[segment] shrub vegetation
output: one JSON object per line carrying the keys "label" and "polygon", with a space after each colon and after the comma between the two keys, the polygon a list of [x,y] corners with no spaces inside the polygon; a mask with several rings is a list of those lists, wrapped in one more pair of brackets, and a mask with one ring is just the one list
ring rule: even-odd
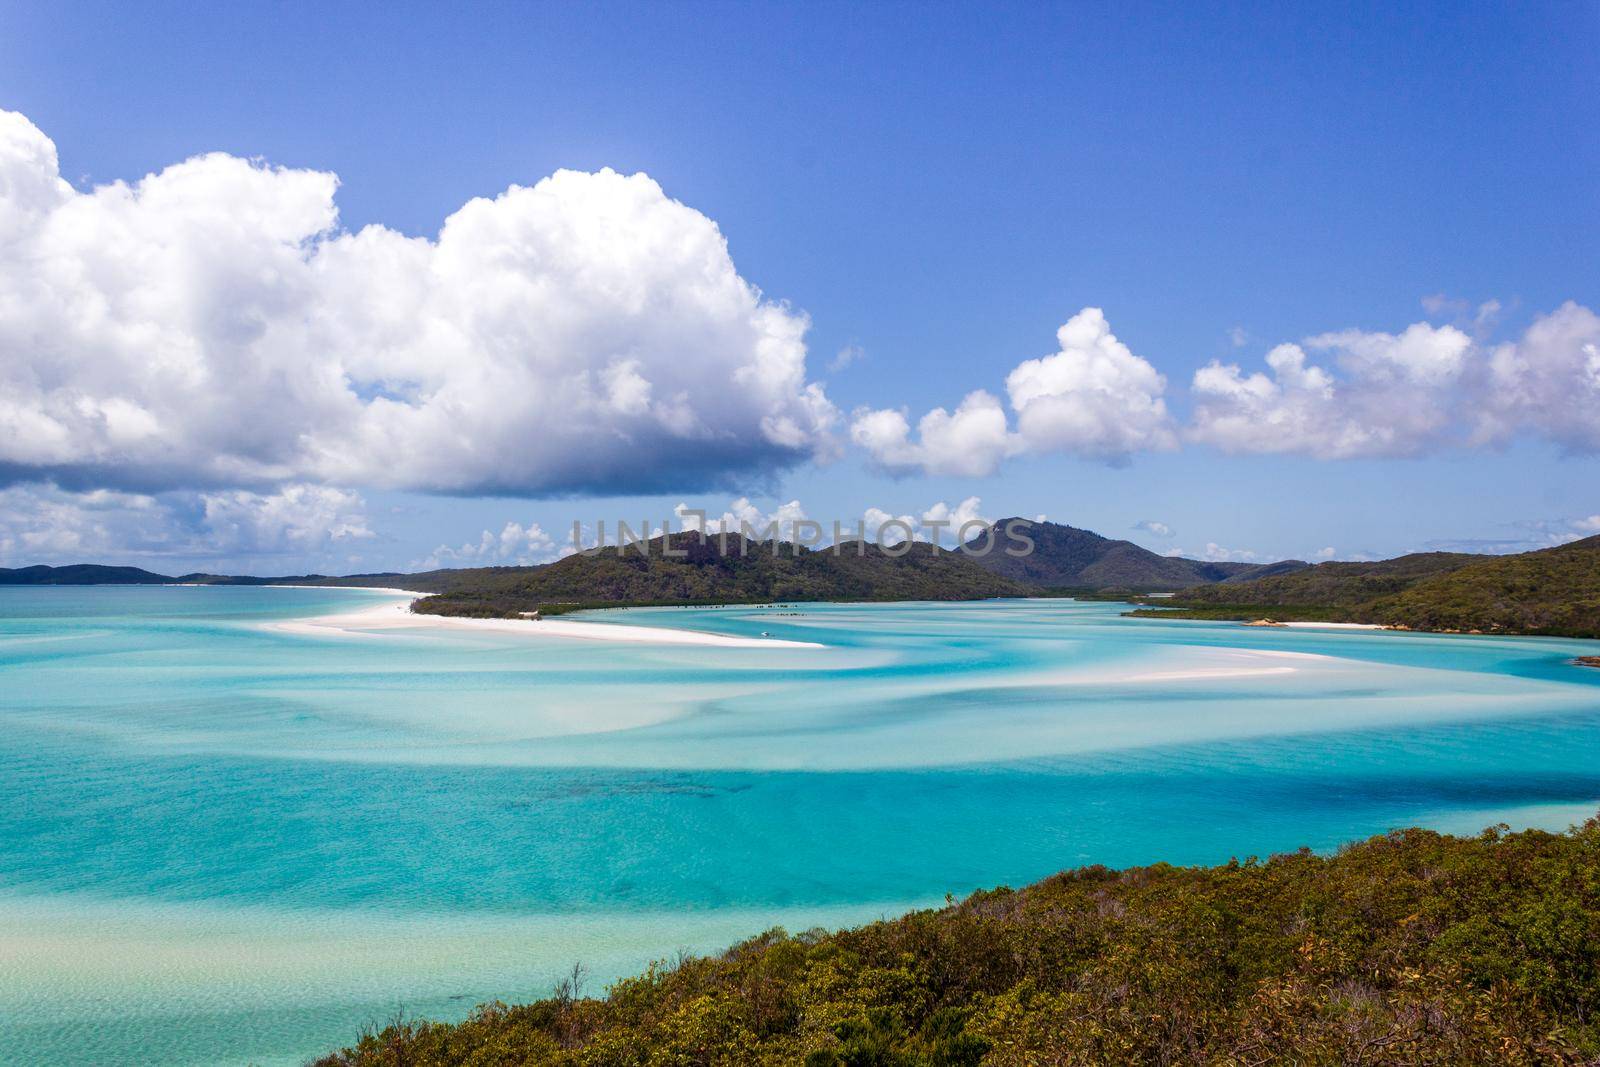
{"label": "shrub vegetation", "polygon": [[1168,601],[1151,601],[1135,615],[1195,618],[1358,621],[1429,631],[1504,633],[1600,638],[1600,540],[1598,536],[1559,547],[1514,555],[1485,557],[1443,553],[1419,554],[1376,563],[1329,563],[1270,578],[1191,589]]}
{"label": "shrub vegetation", "polygon": [[1493,830],[1465,839],[1414,829],[1389,833],[1322,857],[1307,851],[1207,868],[1078,868],[1017,891],[1000,887],[947,906],[836,933],[768,931],[713,958],[683,958],[617,983],[601,998],[582,998],[580,982],[564,982],[553,997],[522,1006],[484,1005],[461,1023],[402,1022],[362,1036],[356,1045],[317,1061],[318,1067],[422,1067],[426,1065],[706,1065],[803,1064],[813,1067],[954,1067],[975,1064],[1588,1064],[1600,1058],[1600,819],[1563,834]]}

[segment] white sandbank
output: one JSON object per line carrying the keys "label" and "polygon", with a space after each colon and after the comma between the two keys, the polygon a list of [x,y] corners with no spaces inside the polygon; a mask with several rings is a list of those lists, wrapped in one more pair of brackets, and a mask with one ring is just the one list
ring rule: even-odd
{"label": "white sandbank", "polygon": [[1297,628],[1312,628],[1366,630],[1384,630],[1390,628],[1382,624],[1300,621],[1293,621],[1279,624],[1286,627]]}
{"label": "white sandbank", "polygon": [[410,613],[410,598],[419,595],[405,590],[387,589],[373,591],[391,593],[408,598],[398,602],[388,602],[351,612],[271,623],[268,627],[278,632],[324,637],[330,634],[374,636],[376,631],[423,629],[441,629],[504,633],[533,638],[561,638],[638,644],[710,646],[728,648],[824,648],[823,644],[767,638],[748,638],[673,628],[609,624],[558,618],[532,620],[471,618]]}

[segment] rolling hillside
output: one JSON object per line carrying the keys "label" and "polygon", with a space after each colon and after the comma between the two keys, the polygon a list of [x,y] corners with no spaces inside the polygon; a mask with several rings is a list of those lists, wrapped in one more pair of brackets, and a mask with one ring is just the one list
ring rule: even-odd
{"label": "rolling hillside", "polygon": [[1007,555],[1003,549],[1010,543],[1004,533],[1009,523],[1021,521],[1013,517],[992,523],[989,534],[978,534],[966,543],[968,549],[982,549],[992,534],[996,548],[986,555],[970,557],[980,566],[1009,579],[1047,589],[1169,591],[1250,578],[1270,570],[1274,573],[1304,568],[1304,562],[1290,561],[1266,565],[1209,562],[1159,555],[1125,540],[1116,540],[1063,524],[1029,521],[1026,534],[1034,541],[1034,552],[1024,557]]}
{"label": "rolling hillside", "polygon": [[[982,556],[915,544],[903,555],[893,555],[874,545],[848,542],[839,553],[729,538],[724,553],[717,538],[672,534],[670,545],[682,558],[665,558],[661,537],[651,542],[648,555],[613,547],[535,567],[501,567],[327,577],[316,575],[265,577],[192,574],[170,577],[139,568],[86,565],[0,569],[0,585],[194,584],[295,584],[397,586],[433,595],[419,602],[418,611],[449,614],[503,615],[615,604],[860,600],[955,600],[1034,595],[1062,589],[1125,592],[1181,591],[1181,595],[1137,614],[1229,619],[1314,619],[1368,622],[1425,629],[1600,637],[1600,537],[1519,555],[1491,556],[1438,552],[1413,554],[1376,562],[1331,562],[1310,566],[1297,561],[1260,565],[1208,562],[1158,555],[1138,546],[1060,524],[1031,522],[1032,555],[1007,556],[1003,520],[999,521],[995,551]],[[981,535],[967,544],[975,549],[987,540]]]}
{"label": "rolling hillside", "polygon": [[0,568],[0,585],[48,585],[167,584],[178,580],[135,567],[117,567],[88,564],[78,564],[58,567],[39,565],[17,568]]}
{"label": "rolling hillside", "polygon": [[1599,536],[1561,546],[1508,556],[1426,553],[1371,563],[1326,563],[1286,575],[1186,590],[1181,597],[1135,614],[1227,619],[1308,618],[1372,623],[1436,631],[1493,632],[1600,638],[1600,540]]}
{"label": "rolling hillside", "polygon": [[1372,618],[1417,629],[1502,631],[1561,636],[1600,637],[1600,535],[1559,547],[1510,556],[1479,558],[1463,567],[1421,578],[1396,594],[1372,605]]}
{"label": "rolling hillside", "polygon": [[419,601],[417,611],[442,614],[503,615],[575,605],[848,600],[958,600],[1031,594],[1031,587],[988,572],[962,555],[921,544],[896,557],[871,544],[847,543],[838,554],[728,536],[725,552],[719,538],[683,533],[670,535],[670,548],[683,557],[666,557],[661,536],[649,542],[649,549],[608,547],[591,556],[573,555],[543,567],[457,574],[448,592]]}
{"label": "rolling hillside", "polygon": [[1349,607],[1369,603],[1377,598],[1398,593],[1420,580],[1458,569],[1485,557],[1459,553],[1419,553],[1377,562],[1330,562],[1252,580],[1248,577],[1213,587],[1187,590],[1182,599],[1185,603],[1210,604],[1253,604],[1265,606],[1319,605]]}
{"label": "rolling hillside", "polygon": [[766,932],[711,958],[680,956],[586,998],[580,972],[546,999],[522,1006],[485,1005],[459,1024],[399,1021],[315,1062],[315,1067],[698,1064],[828,1067],[1025,1067],[1036,1064],[1573,1065],[1600,1060],[1600,976],[1593,951],[1600,929],[1600,820],[1563,834],[1490,830],[1470,838],[1400,830],[1321,856],[1307,850],[1213,867],[1080,868],[1018,890],[998,888],[945,907],[838,932]]}

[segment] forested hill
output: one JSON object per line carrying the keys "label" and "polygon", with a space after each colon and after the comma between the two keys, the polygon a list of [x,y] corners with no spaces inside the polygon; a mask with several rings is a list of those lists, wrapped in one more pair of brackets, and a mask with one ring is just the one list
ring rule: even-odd
{"label": "forested hill", "polygon": [[1249,604],[1267,606],[1304,606],[1311,605],[1353,607],[1401,592],[1419,580],[1453,571],[1485,558],[1478,555],[1438,552],[1413,554],[1388,560],[1369,562],[1328,562],[1287,573],[1210,588],[1188,589],[1181,598],[1185,603],[1208,604]]}
{"label": "forested hill", "polygon": [[78,564],[58,567],[39,565],[17,568],[0,568],[0,585],[48,585],[165,584],[178,580],[135,567],[118,567],[87,564]]}
{"label": "forested hill", "polygon": [[1081,868],[1019,890],[995,889],[946,907],[834,933],[768,931],[717,956],[665,962],[594,997],[566,982],[550,998],[523,1006],[485,1005],[459,1025],[401,1022],[315,1063],[314,1067],[684,1064],[921,1067],[1168,1064],[1580,1065],[1600,1062],[1600,821],[1565,834],[1494,832],[1463,838],[1416,830],[1391,833],[1322,857],[1305,851],[1209,868]]}
{"label": "forested hill", "polygon": [[395,573],[357,575],[335,578],[321,575],[258,576],[226,575],[197,572],[174,576],[157,573],[136,567],[77,564],[62,566],[35,565],[21,568],[0,568],[0,585],[150,585],[171,584],[260,586],[265,585],[306,584],[392,585],[401,577],[428,581],[441,571],[429,575],[407,576]]}
{"label": "forested hill", "polygon": [[837,551],[728,538],[687,533],[671,534],[670,547],[682,557],[666,557],[659,536],[642,553],[639,546],[611,547],[536,567],[504,567],[328,577],[313,575],[266,577],[189,574],[173,577],[134,567],[74,566],[0,569],[0,585],[193,584],[318,584],[396,586],[436,595],[418,602],[421,611],[451,614],[502,615],[612,604],[860,600],[953,600],[1036,595],[1051,590],[1180,591],[1141,613],[1227,619],[1318,619],[1365,622],[1425,629],[1600,637],[1600,537],[1519,555],[1495,556],[1432,552],[1373,562],[1228,564],[1159,556],[1137,546],[1060,524],[1031,522],[1024,528],[1034,547],[1025,557],[1008,555],[1005,547],[1022,547],[1005,533],[1011,519],[994,524],[995,547],[985,555],[975,554],[988,540],[981,534],[962,551],[941,551],[920,542],[903,552],[850,541]]}
{"label": "forested hill", "polygon": [[1324,618],[1440,631],[1495,632],[1600,638],[1600,535],[1557,547],[1502,557],[1428,552],[1375,563],[1324,563],[1296,573],[1247,582],[1188,590],[1165,607],[1140,613],[1157,614],[1174,609],[1185,615],[1219,618]]}
{"label": "forested hill", "polygon": [[[994,544],[993,552],[971,556],[976,564],[1004,577],[1041,588],[1101,590],[1170,591],[1215,583],[1238,581],[1270,573],[1281,573],[1307,567],[1301,560],[1267,564],[1212,562],[1160,555],[1125,540],[1115,540],[1064,524],[1023,520],[1015,517],[1000,520],[965,543],[970,551]],[[1017,546],[1006,532],[1015,522],[1034,544],[1028,555],[1011,555],[1004,549]]]}
{"label": "forested hill", "polygon": [[1600,535],[1559,547],[1510,556],[1478,558],[1464,566],[1425,577],[1372,607],[1373,618],[1418,629],[1503,631],[1534,634],[1600,637]]}
{"label": "forested hill", "polygon": [[[418,611],[443,614],[503,615],[575,605],[666,602],[685,603],[859,600],[955,600],[1029,595],[1033,588],[988,572],[961,553],[938,550],[927,544],[913,544],[901,555],[859,541],[816,552],[795,545],[748,540],[737,535],[701,537],[698,533],[680,533],[625,547],[606,547],[591,555],[575,554],[541,568],[473,572],[470,579],[458,581],[444,594],[419,601]],[[666,548],[682,555],[666,556]]]}

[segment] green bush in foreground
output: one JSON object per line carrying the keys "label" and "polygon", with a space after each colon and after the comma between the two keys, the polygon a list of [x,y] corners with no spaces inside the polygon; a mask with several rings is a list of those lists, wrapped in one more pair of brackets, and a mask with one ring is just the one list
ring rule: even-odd
{"label": "green bush in foreground", "polygon": [[1564,834],[1491,830],[1471,839],[1406,829],[1322,857],[1308,851],[1210,868],[1082,868],[1022,889],[981,892],[960,903],[836,933],[768,931],[715,958],[687,958],[615,984],[604,999],[582,999],[567,982],[549,999],[524,1006],[486,1005],[461,1024],[404,1023],[362,1037],[356,1046],[318,1061],[318,1067],[546,1064],[599,1065],[804,1064],[810,1067],[955,1067],[970,1064],[1580,1064],[1600,1061],[1600,818]]}

